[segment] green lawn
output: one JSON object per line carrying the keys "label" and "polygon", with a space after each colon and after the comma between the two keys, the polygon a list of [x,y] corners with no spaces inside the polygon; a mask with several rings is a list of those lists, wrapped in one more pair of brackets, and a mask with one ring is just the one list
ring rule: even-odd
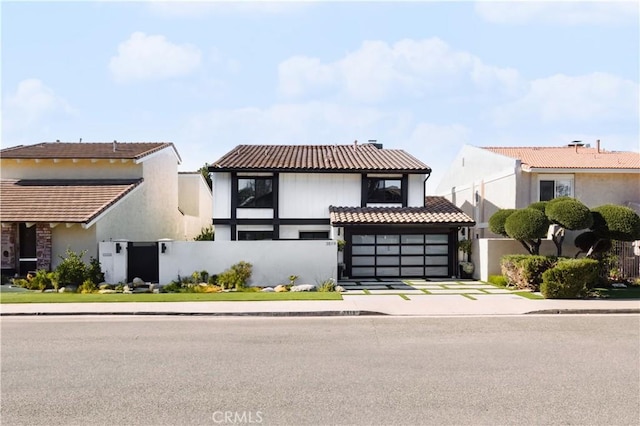
{"label": "green lawn", "polygon": [[601,298],[618,299],[640,299],[640,286],[633,286],[625,288],[599,288],[593,289],[599,293]]}
{"label": "green lawn", "polygon": [[196,293],[169,293],[153,294],[149,293],[129,294],[88,294],[66,293],[45,293],[28,291],[19,293],[0,293],[0,303],[74,303],[97,302],[165,302],[208,301],[267,301],[290,300],[342,300],[341,294],[332,292],[285,292],[279,293],[257,292]]}

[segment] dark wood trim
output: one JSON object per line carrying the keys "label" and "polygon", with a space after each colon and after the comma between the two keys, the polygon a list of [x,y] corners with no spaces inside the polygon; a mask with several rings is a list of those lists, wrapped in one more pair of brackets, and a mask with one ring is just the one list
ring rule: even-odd
{"label": "dark wood trim", "polygon": [[367,175],[365,173],[361,174],[361,207],[366,207],[367,203],[368,193],[368,179]]}
{"label": "dark wood trim", "polygon": [[231,219],[236,219],[236,211],[238,203],[238,180],[237,173],[233,172],[231,174],[231,210],[230,215]]}
{"label": "dark wood trim", "polygon": [[407,207],[408,205],[408,195],[409,189],[408,176],[407,174],[403,174],[401,178],[401,193],[402,207]]}
{"label": "dark wood trim", "polygon": [[243,219],[229,218],[216,218],[211,222],[215,225],[330,225],[330,219],[326,218],[282,218],[278,219],[264,218],[247,218]]}

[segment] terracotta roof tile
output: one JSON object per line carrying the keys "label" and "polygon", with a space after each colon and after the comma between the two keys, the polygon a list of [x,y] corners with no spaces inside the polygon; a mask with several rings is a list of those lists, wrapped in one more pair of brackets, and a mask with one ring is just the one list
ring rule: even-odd
{"label": "terracotta roof tile", "polygon": [[62,223],[88,223],[140,184],[143,179],[135,180],[17,180],[1,179],[0,184],[0,221],[5,222],[39,222]]}
{"label": "terracotta roof tile", "polygon": [[332,225],[375,224],[434,224],[463,225],[470,226],[476,223],[461,210],[443,197],[428,196],[424,207],[340,207],[330,206],[330,220]]}
{"label": "terracotta roof tile", "polygon": [[598,148],[566,146],[564,147],[482,147],[486,150],[520,160],[524,169],[539,168],[567,169],[640,169],[640,153],[634,152],[622,152],[598,150]]}
{"label": "terracotta roof tile", "polygon": [[377,171],[394,172],[403,171],[421,173],[427,173],[431,171],[430,167],[403,150],[377,148],[374,144],[355,145],[239,145],[211,165],[210,171],[246,170],[257,171],[263,170],[320,171]]}
{"label": "terracotta roof tile", "polygon": [[169,146],[173,147],[173,144],[169,142],[117,142],[115,152],[113,142],[103,143],[104,142],[96,143],[43,142],[38,144],[30,145],[21,145],[0,150],[0,157],[10,159],[91,159],[95,158],[104,159],[139,159]]}

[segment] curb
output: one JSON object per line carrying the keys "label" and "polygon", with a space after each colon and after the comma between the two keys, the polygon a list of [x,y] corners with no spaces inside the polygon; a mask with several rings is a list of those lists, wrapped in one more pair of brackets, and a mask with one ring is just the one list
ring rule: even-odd
{"label": "curb", "polygon": [[555,309],[541,310],[526,312],[525,315],[552,314],[617,314],[640,314],[640,309],[632,308],[624,308],[620,309]]}
{"label": "curb", "polygon": [[223,317],[305,317],[369,316],[388,316],[388,314],[374,311],[313,311],[291,312],[172,312],[75,312],[70,313],[60,312],[0,313],[0,317],[45,316],[200,316]]}

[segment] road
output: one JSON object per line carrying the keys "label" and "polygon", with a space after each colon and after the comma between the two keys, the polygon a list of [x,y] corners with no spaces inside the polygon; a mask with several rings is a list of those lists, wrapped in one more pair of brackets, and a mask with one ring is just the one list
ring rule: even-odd
{"label": "road", "polygon": [[63,425],[227,425],[231,424],[300,425],[348,424],[421,425],[640,424],[640,315],[547,316],[523,316],[424,318],[372,317],[276,318],[132,317],[41,317],[1,318],[2,424]]}

